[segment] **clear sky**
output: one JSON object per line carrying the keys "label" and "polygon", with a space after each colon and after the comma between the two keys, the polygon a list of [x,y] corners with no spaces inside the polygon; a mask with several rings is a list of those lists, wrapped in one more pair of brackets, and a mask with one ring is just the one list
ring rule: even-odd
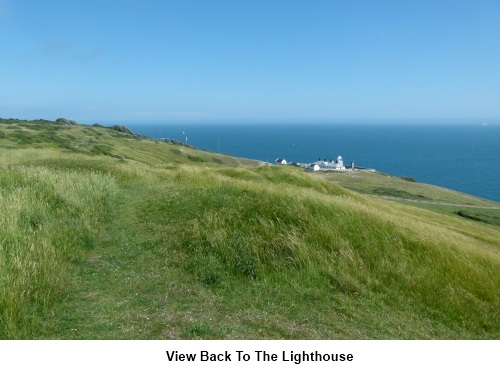
{"label": "clear sky", "polygon": [[208,122],[217,121],[362,121],[475,120],[482,122],[500,121],[500,0],[166,0],[0,0],[0,117],[53,119],[63,117],[86,123],[126,120],[177,122],[186,121]]}

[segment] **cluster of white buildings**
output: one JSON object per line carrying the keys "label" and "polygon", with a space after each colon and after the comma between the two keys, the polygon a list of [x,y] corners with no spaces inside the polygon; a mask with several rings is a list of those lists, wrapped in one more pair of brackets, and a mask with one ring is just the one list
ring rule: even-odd
{"label": "cluster of white buildings", "polygon": [[[342,156],[338,156],[336,160],[329,159],[329,161],[325,160],[319,160],[315,162],[308,164],[295,164],[313,171],[348,171],[359,170],[355,168],[353,161],[347,168],[344,164]],[[293,164],[288,162],[284,158],[279,158],[274,162],[277,164],[284,165],[289,164]],[[369,170],[368,168],[364,170]]]}
{"label": "cluster of white buildings", "polygon": [[[317,171],[323,170],[321,171],[336,170],[346,170],[346,168],[343,162],[343,158],[340,156],[338,156],[336,161],[332,160],[328,161],[324,160],[319,160],[310,164],[307,165],[308,170]],[[353,169],[353,162],[351,165],[351,169]]]}

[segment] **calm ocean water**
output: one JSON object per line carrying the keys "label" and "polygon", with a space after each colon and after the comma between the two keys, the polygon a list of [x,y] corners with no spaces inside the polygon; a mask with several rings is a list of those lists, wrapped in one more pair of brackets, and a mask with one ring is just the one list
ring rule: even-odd
{"label": "calm ocean water", "polygon": [[245,125],[241,124],[150,124],[124,123],[133,131],[155,138],[168,138],[183,141],[202,149],[248,158],[272,162],[279,157],[295,162],[308,163],[321,159],[334,159],[341,154],[345,163],[355,162],[357,166],[368,167],[397,176],[412,176],[418,181],[448,188],[495,201],[500,202],[500,125],[430,124],[331,124],[266,124]]}

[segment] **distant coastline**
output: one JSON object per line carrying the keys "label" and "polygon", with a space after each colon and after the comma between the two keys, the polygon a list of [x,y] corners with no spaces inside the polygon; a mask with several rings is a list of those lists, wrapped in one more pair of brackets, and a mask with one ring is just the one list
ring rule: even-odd
{"label": "distant coastline", "polygon": [[500,202],[500,152],[499,148],[500,125],[483,125],[447,124],[425,125],[409,124],[405,125],[387,124],[336,124],[332,125],[320,124],[295,124],[291,125],[279,124],[261,125],[199,124],[138,124],[122,122],[134,131],[153,138],[166,137],[184,142],[187,136],[190,144],[198,148],[239,157],[250,158],[271,163],[278,157],[289,158],[295,162],[308,163],[320,157],[335,158],[340,154],[364,167],[371,168],[397,176],[412,176],[418,181],[445,187],[494,201]]}

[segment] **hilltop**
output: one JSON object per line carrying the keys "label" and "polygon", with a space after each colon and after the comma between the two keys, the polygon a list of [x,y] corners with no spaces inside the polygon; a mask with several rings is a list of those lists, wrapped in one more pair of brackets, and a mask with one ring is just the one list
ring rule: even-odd
{"label": "hilltop", "polygon": [[315,174],[290,166],[270,166],[257,161],[202,151],[178,142],[154,141],[122,127],[85,126],[64,118],[56,121],[0,120],[0,339],[420,339],[500,339],[500,211],[497,203],[379,173],[339,174]]}

